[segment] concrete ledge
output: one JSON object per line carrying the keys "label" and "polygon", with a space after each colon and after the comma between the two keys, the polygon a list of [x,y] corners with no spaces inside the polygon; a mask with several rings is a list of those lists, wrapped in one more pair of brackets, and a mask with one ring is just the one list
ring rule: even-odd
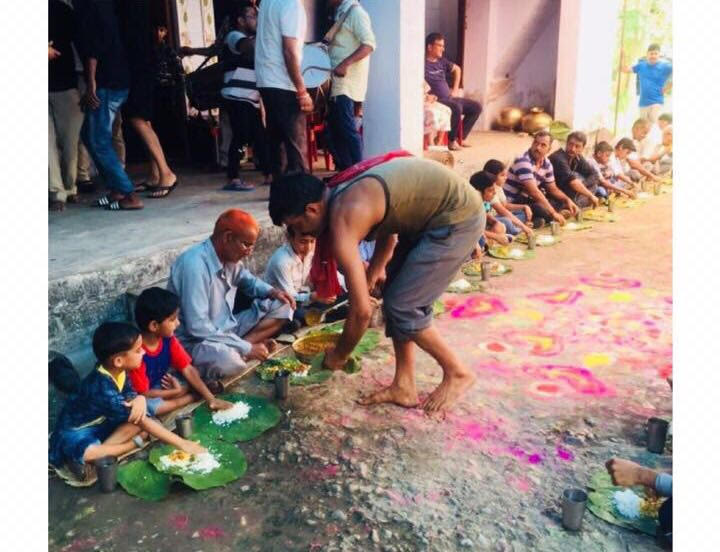
{"label": "concrete ledge", "polygon": [[[119,259],[105,269],[62,277],[49,281],[49,348],[70,356],[84,356],[79,352],[90,347],[92,331],[99,323],[109,320],[132,320],[133,297],[128,297],[128,291],[136,298],[142,290],[167,280],[171,266],[177,256],[189,247],[207,238],[207,233],[186,240],[181,244],[140,257]],[[250,270],[259,275],[264,271],[265,264],[275,248],[284,241],[283,229],[270,225],[264,224],[254,252],[246,264]]]}

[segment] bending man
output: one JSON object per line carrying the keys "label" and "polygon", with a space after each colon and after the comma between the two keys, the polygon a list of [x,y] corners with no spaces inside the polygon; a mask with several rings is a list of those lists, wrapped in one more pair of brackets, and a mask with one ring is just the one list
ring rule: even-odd
{"label": "bending man", "polygon": [[[419,403],[414,376],[415,343],[432,356],[443,369],[443,380],[424,402],[424,409],[429,413],[447,410],[472,384],[476,377],[459,360],[431,324],[433,303],[445,290],[481,236],[485,225],[485,217],[480,197],[467,180],[437,162],[409,157],[396,159],[373,167],[353,180],[330,189],[320,180],[308,174],[283,177],[271,190],[269,213],[275,225],[286,224],[298,232],[319,235],[326,231],[333,238],[331,251],[345,276],[350,300],[350,309],[343,333],[336,347],[327,351],[324,362],[329,369],[341,368],[367,328],[371,314],[370,290],[386,279],[383,294],[387,336],[392,338],[396,359],[396,373],[392,385],[361,400],[364,405],[388,402],[412,408]],[[373,256],[366,271],[358,250],[358,243],[363,240],[377,240]]]}

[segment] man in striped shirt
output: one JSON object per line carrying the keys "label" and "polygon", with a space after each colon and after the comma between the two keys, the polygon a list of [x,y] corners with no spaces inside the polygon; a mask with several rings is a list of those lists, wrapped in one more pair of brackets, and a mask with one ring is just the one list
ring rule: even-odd
{"label": "man in striped shirt", "polygon": [[552,143],[552,137],[548,131],[541,130],[535,134],[533,141],[529,150],[515,160],[510,168],[508,177],[504,185],[504,189],[508,202],[529,205],[533,212],[533,220],[536,228],[541,227],[547,222],[556,221],[563,225],[568,216],[577,214],[579,210],[576,204],[557,187],[552,165],[547,157]]}

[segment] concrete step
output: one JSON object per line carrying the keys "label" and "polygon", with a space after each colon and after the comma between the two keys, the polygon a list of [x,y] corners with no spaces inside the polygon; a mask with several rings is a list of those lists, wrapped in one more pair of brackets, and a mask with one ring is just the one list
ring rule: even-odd
{"label": "concrete step", "polygon": [[[179,254],[192,245],[206,239],[208,235],[200,235],[187,240],[180,245],[135,257],[121,259],[109,266],[89,272],[66,275],[49,281],[49,348],[71,357],[85,358],[85,352],[90,346],[93,330],[104,321],[132,320],[135,300],[141,291],[155,285],[165,285],[172,264]],[[268,224],[263,228],[252,256],[245,265],[256,274],[261,274],[270,255],[285,239],[281,229]]]}

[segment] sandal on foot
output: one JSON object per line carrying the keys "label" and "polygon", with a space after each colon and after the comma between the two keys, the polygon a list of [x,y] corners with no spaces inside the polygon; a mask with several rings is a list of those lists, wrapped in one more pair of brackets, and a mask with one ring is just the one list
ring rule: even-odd
{"label": "sandal on foot", "polygon": [[148,191],[152,191],[160,187],[159,184],[149,181],[144,181],[134,186],[134,191],[137,193]]}
{"label": "sandal on foot", "polygon": [[90,463],[86,463],[82,464],[71,460],[66,461],[66,466],[71,473],[81,482],[86,482],[93,478],[96,474],[95,466]]}
{"label": "sandal on foot", "polygon": [[238,178],[232,180],[222,188],[227,191],[253,191],[257,188],[253,184],[245,182],[243,179]]}
{"label": "sandal on foot", "polygon": [[66,203],[62,201],[54,200],[49,202],[49,211],[57,212],[61,212],[65,210]]}
{"label": "sandal on foot", "polygon": [[177,179],[172,185],[168,186],[164,186],[148,187],[148,191],[150,192],[147,197],[154,199],[158,199],[167,197],[176,187],[178,183]]}
{"label": "sandal on foot", "polygon": [[[130,193],[121,198],[117,200],[113,200],[104,208],[111,211],[126,210],[139,210],[144,208],[144,205],[140,202],[134,203],[132,202],[136,199],[133,193]],[[104,197],[106,198],[100,198],[103,199],[110,197],[108,196]]]}

